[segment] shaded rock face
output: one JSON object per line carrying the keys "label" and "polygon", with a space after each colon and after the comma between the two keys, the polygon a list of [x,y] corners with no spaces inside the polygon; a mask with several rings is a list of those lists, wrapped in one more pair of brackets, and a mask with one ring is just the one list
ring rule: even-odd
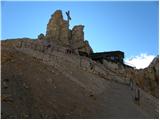
{"label": "shaded rock face", "polygon": [[71,32],[71,43],[72,49],[73,49],[78,53],[84,46],[84,31],[83,33],[84,26],[82,25],[76,25],[78,26],[74,26]]}
{"label": "shaded rock face", "polygon": [[73,49],[76,49],[77,47],[77,49],[83,46],[84,44],[84,31],[83,33],[84,26],[82,25],[77,25],[79,26],[74,26],[72,30],[72,37],[71,42]]}
{"label": "shaded rock face", "polygon": [[[158,55],[151,63],[147,68],[143,69],[137,69],[126,67],[120,64],[114,63],[104,60],[103,59],[103,64],[106,68],[115,73],[115,76],[114,74],[110,75],[107,73],[108,76],[112,76],[109,79],[115,80],[122,83],[129,84],[130,84],[130,80],[133,80],[135,86],[137,82],[137,85],[146,92],[153,96],[157,98],[159,97],[159,60]],[[114,79],[113,77],[114,75]]]}
{"label": "shaded rock face", "polygon": [[148,78],[150,85],[149,83],[150,87],[149,85],[151,91],[151,95],[152,94],[157,97],[159,96],[159,56],[155,57],[147,69],[147,71],[146,75]]}
{"label": "shaded rock face", "polygon": [[65,46],[69,45],[69,25],[67,21],[63,19],[62,12],[61,10],[57,10],[51,17],[48,24],[47,25],[46,39],[50,41],[53,41],[57,43],[58,44]]}
{"label": "shaded rock face", "polygon": [[149,67],[154,69],[156,77],[158,78],[159,76],[159,55],[155,57],[149,66]]}
{"label": "shaded rock face", "polygon": [[84,45],[79,51],[85,52],[89,54],[93,53],[93,51],[89,44],[89,43],[86,39],[84,42]]}
{"label": "shaded rock face", "polygon": [[160,58],[156,57],[147,68],[141,70],[137,70],[135,73],[134,78],[141,88],[142,88],[149,93],[158,98],[159,96],[159,59]]}
{"label": "shaded rock face", "polygon": [[88,42],[89,41],[84,41],[84,31],[83,33],[84,26],[82,25],[76,25],[78,26],[74,26],[72,30],[72,36],[71,41],[73,49],[78,49],[78,51],[85,52],[88,54],[92,53],[93,51]]}

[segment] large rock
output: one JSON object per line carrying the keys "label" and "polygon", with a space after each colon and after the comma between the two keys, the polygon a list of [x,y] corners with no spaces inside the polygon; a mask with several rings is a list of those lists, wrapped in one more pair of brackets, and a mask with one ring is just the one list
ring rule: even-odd
{"label": "large rock", "polygon": [[83,33],[84,26],[82,25],[76,25],[78,26],[74,26],[72,30],[72,34],[71,37],[72,35],[71,42],[73,49],[77,49],[83,46],[84,44],[84,31]]}
{"label": "large rock", "polygon": [[78,51],[87,53],[88,54],[92,53],[93,51],[88,42],[89,41],[84,41],[84,30],[83,32],[84,26],[82,25],[76,25],[78,26],[74,26],[72,30],[72,34],[71,37],[72,35],[71,42],[73,49],[77,49]]}
{"label": "large rock", "polygon": [[[78,25],[74,26],[72,30],[69,29],[69,25],[68,21],[63,19],[62,12],[61,10],[57,10],[51,17],[48,24],[47,25],[47,30],[45,38],[44,36],[43,38],[50,42],[52,44],[56,44],[63,47],[71,48],[75,53],[82,52],[83,52],[89,55],[89,54],[93,52],[93,51],[88,42],[84,40],[84,30],[83,32],[84,26],[82,25]],[[39,36],[40,38],[42,37],[40,36]]]}
{"label": "large rock", "polygon": [[68,21],[64,20],[62,15],[62,11],[61,10],[57,10],[51,17],[48,24],[47,25],[46,39],[52,42],[54,41],[55,42],[60,45],[67,46],[69,45],[69,26]]}

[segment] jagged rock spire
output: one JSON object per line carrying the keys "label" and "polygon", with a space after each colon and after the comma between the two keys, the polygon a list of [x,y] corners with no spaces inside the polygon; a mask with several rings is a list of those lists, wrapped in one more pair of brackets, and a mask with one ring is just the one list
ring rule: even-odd
{"label": "jagged rock spire", "polygon": [[53,15],[52,14],[48,24],[47,25],[46,39],[50,41],[53,41],[57,43],[58,44],[64,45],[65,46],[69,45],[69,33],[68,35],[69,28],[68,21],[64,20],[63,17],[62,12],[61,10],[57,10]]}
{"label": "jagged rock spire", "polygon": [[46,37],[45,37],[48,41],[53,42],[62,46],[66,46],[71,48],[72,49],[76,51],[87,52],[85,53],[90,54],[92,52],[92,48],[90,47],[89,43],[84,40],[84,30],[83,32],[84,26],[82,25],[78,25],[74,26],[72,30],[69,29],[69,21],[71,18],[69,14],[69,11],[67,12],[66,13],[68,17],[68,20],[64,20],[63,18],[62,11],[60,10],[56,10],[53,15],[52,14],[48,24],[47,25]]}

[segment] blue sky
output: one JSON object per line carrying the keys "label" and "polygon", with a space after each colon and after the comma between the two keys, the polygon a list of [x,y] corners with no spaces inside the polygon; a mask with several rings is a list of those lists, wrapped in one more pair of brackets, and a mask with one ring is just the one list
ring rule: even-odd
{"label": "blue sky", "polygon": [[[125,52],[126,59],[128,58],[142,54],[154,55],[154,56],[158,55],[158,21],[159,23],[158,14],[158,1],[144,1],[142,2],[138,1],[126,2],[128,1],[110,2],[104,2],[106,1],[101,2],[95,1],[97,2],[63,2],[8,2],[4,1],[1,3],[2,11],[2,19],[1,17],[2,23],[2,39],[13,38],[19,38],[23,37],[36,38],[38,34],[43,33],[45,34],[46,30],[46,26],[49,20],[52,13],[57,9],[61,9],[65,13],[68,10],[70,10],[72,19],[70,23],[70,29],[75,25],[81,24],[85,25],[84,32],[85,30],[85,39],[88,40],[94,51],[95,52],[120,50]],[[66,15],[64,14],[64,18],[66,19]]]}

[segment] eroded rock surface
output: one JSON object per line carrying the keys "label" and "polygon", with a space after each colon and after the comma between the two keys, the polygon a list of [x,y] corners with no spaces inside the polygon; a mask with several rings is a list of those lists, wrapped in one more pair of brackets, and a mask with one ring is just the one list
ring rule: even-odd
{"label": "eroded rock surface", "polygon": [[56,42],[56,43],[64,46],[68,46],[69,44],[69,26],[68,21],[64,20],[62,15],[62,11],[61,10],[57,10],[51,17],[48,24],[47,25],[46,39],[50,41],[52,41]]}
{"label": "eroded rock surface", "polygon": [[61,46],[65,47],[69,47],[77,53],[80,51],[83,52],[87,53],[88,55],[93,52],[92,48],[90,46],[88,41],[85,41],[84,36],[84,30],[83,32],[84,26],[82,25],[78,25],[74,26],[72,30],[69,29],[69,25],[68,21],[63,19],[62,12],[61,10],[57,10],[51,17],[48,24],[47,25],[46,40],[50,41],[50,42],[55,44],[55,43]]}

